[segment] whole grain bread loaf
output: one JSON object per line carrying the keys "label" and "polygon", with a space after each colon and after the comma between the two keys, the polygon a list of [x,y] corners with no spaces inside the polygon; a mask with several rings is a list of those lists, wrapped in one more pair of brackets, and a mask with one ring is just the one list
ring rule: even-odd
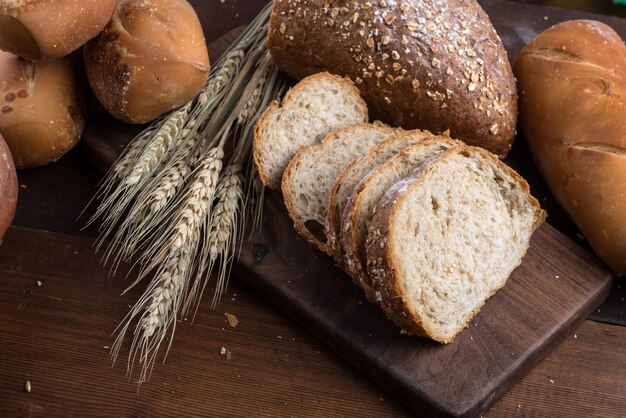
{"label": "whole grain bread loaf", "polygon": [[375,214],[369,227],[366,245],[368,271],[378,302],[389,318],[409,333],[426,336],[442,343],[449,343],[469,322],[492,295],[505,284],[510,274],[520,263],[528,247],[532,233],[545,219],[545,214],[531,195],[527,184],[520,176],[492,155],[478,148],[461,146],[449,150],[437,157],[426,162],[411,175],[393,185],[376,206]]}
{"label": "whole grain bread loaf", "polygon": [[350,77],[357,85],[368,104],[372,117],[406,129],[420,128],[440,133],[450,128],[451,136],[472,145],[481,146],[502,157],[508,153],[513,141],[517,115],[515,83],[505,50],[488,17],[475,0],[416,0],[394,1],[314,0],[275,0],[270,21],[268,47],[277,66],[297,79],[322,71]]}

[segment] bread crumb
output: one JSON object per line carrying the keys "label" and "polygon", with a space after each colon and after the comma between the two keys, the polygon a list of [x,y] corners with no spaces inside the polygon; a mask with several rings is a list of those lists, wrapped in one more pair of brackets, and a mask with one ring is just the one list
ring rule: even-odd
{"label": "bread crumb", "polygon": [[236,326],[240,323],[239,322],[236,316],[232,314],[228,313],[224,313],[224,314],[227,319],[229,325],[233,328],[238,327]]}
{"label": "bread crumb", "polygon": [[41,287],[42,286],[42,282],[38,280],[36,283],[38,287]]}

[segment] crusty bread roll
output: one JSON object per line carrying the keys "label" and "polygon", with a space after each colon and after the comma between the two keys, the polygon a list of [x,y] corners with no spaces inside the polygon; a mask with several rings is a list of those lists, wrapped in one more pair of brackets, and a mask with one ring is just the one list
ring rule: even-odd
{"label": "crusty bread roll", "polygon": [[274,2],[270,20],[268,46],[275,64],[296,79],[322,71],[350,77],[358,86],[368,104],[372,118],[407,129],[427,129],[439,134],[449,129],[452,136],[473,145],[481,146],[500,156],[507,155],[513,142],[517,115],[517,96],[512,72],[505,50],[488,17],[475,0],[350,1],[285,0]]}
{"label": "crusty bread roll", "polygon": [[200,90],[208,77],[209,65],[208,53],[201,25],[193,7],[186,0],[120,0],[111,20],[102,33],[85,46],[85,62],[90,85],[103,106],[115,117],[127,123],[145,123],[191,100]]}
{"label": "crusty bread roll", "polygon": [[18,186],[16,173],[11,154],[9,148],[0,134],[0,244],[1,244],[5,233],[12,221],[15,213],[18,193]]}
{"label": "crusty bread roll", "polygon": [[27,61],[10,53],[0,51],[0,131],[10,148],[17,168],[28,168],[42,165],[55,161],[79,142],[86,121],[85,110],[85,87],[84,76],[80,67],[80,56],[75,54],[51,62],[43,61],[35,62]]}
{"label": "crusty bread roll", "polygon": [[540,171],[559,203],[573,219],[597,254],[617,273],[626,274],[626,125],[624,121],[626,110],[626,47],[618,35],[608,26],[600,22],[579,20],[562,23],[548,29],[523,48],[515,65],[515,73],[518,80],[521,100],[521,128]]}
{"label": "crusty bread roll", "polygon": [[0,3],[0,49],[13,53],[29,60],[56,59],[67,55],[76,50],[100,32],[110,19],[116,4],[116,0],[5,0]]}

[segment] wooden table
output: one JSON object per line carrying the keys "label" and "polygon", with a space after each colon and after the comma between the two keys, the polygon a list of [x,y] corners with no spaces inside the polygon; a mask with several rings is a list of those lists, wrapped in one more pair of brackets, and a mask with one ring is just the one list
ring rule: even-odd
{"label": "wooden table", "polygon": [[[108,269],[101,267],[92,247],[97,233],[94,228],[81,229],[87,218],[75,221],[94,191],[99,175],[85,160],[79,147],[53,166],[19,172],[20,196],[17,217],[0,250],[0,277],[3,282],[0,292],[0,416],[352,416],[407,416],[411,414],[390,395],[339,359],[336,355],[259,296],[233,279],[226,295],[216,310],[211,310],[209,297],[204,299],[195,318],[181,319],[165,365],[157,362],[151,380],[138,389],[135,381],[126,380],[126,344],[119,360],[112,368],[108,352],[113,340],[111,334],[141,293],[139,288],[120,297],[127,284],[122,273],[108,278]],[[626,414],[626,328],[588,320],[494,405],[487,417],[536,416],[617,416]],[[204,28],[208,42],[249,21],[264,4],[265,0],[216,0],[204,3],[216,16],[211,25]],[[234,328],[229,326],[224,313],[235,314],[240,323]],[[31,393],[24,391],[25,381],[31,381]]]}

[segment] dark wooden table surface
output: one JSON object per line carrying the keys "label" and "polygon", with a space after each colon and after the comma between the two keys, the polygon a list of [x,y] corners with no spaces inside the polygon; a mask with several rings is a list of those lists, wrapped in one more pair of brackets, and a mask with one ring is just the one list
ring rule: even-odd
{"label": "dark wooden table surface", "polygon": [[[375,382],[366,379],[283,314],[234,278],[222,303],[213,311],[206,297],[192,325],[191,318],[180,320],[171,350],[165,363],[157,362],[151,380],[138,390],[135,382],[126,379],[126,351],[113,367],[108,356],[113,331],[140,294],[141,288],[120,296],[127,284],[122,273],[110,278],[92,249],[96,232],[93,228],[81,229],[85,221],[76,219],[93,193],[100,174],[87,163],[79,146],[53,166],[19,172],[20,194],[17,217],[0,251],[0,416],[318,416],[409,416],[409,412]],[[626,406],[626,327],[587,320],[494,405],[487,417],[536,416],[624,416]],[[216,18],[204,28],[208,43],[250,20],[264,4],[265,0],[214,0],[201,2]],[[235,314],[240,323],[234,328],[229,326],[224,313]],[[24,391],[25,381],[31,381],[31,393]]]}

